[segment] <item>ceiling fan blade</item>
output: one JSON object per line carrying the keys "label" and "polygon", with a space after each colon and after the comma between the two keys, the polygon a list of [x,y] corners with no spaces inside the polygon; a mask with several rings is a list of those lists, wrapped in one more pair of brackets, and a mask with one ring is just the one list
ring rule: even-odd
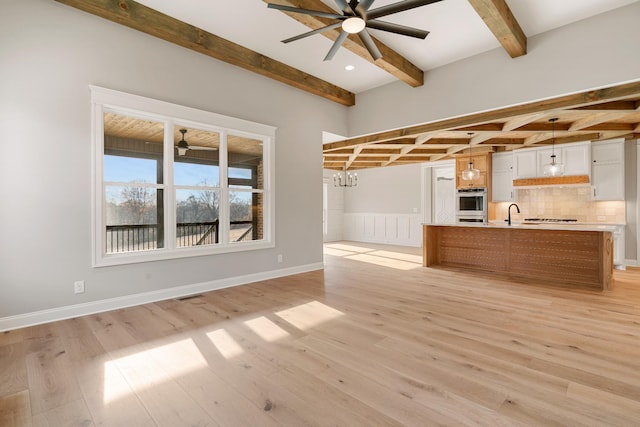
{"label": "ceiling fan blade", "polygon": [[198,151],[198,150],[203,151],[217,151],[218,149],[214,147],[198,146],[189,146],[190,151],[191,150]]}
{"label": "ceiling fan blade", "polygon": [[356,7],[356,12],[362,17],[366,17],[367,12],[368,10],[374,2],[374,0],[363,0],[359,2],[359,3]]}
{"label": "ceiling fan blade", "polygon": [[365,46],[372,57],[374,61],[380,59],[382,55],[377,46],[370,35],[366,29],[359,32],[358,35],[360,39]]}
{"label": "ceiling fan blade", "polygon": [[346,0],[334,0],[340,10],[347,15],[350,16],[356,15],[354,11]]}
{"label": "ceiling fan blade", "polygon": [[349,34],[345,31],[341,31],[341,32],[324,59],[324,61],[327,61],[332,59],[339,49],[348,35]]}
{"label": "ceiling fan blade", "polygon": [[337,28],[341,26],[343,22],[339,22],[337,23],[328,25],[324,27],[313,30],[296,36],[283,40],[282,39],[282,43],[287,43],[295,41],[312,35],[322,33],[322,32]]}
{"label": "ceiling fan blade", "polygon": [[304,9],[283,5],[268,3],[266,7],[284,11],[305,14],[309,15],[322,17],[332,19],[344,19],[344,16],[336,14],[319,11]]}
{"label": "ceiling fan blade", "polygon": [[422,39],[425,39],[429,32],[424,30],[419,29],[398,24],[374,20],[368,20],[366,23],[366,27],[389,32]]}
{"label": "ceiling fan blade", "polygon": [[380,7],[367,12],[367,19],[374,19],[385,16],[395,13],[404,11],[430,4],[438,2],[443,0],[405,0],[389,5]]}

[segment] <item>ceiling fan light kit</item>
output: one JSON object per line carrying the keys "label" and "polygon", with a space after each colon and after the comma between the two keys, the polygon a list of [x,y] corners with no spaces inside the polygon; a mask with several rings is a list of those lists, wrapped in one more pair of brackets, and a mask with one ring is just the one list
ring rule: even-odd
{"label": "ceiling fan light kit", "polygon": [[344,31],[350,34],[355,34],[361,32],[365,27],[365,21],[358,17],[352,17],[343,21],[341,26]]}
{"label": "ceiling fan light kit", "polygon": [[266,7],[288,12],[297,13],[337,20],[338,22],[283,40],[282,43],[287,43],[337,28],[342,28],[340,33],[324,60],[331,60],[337,51],[342,45],[349,34],[357,34],[366,49],[374,60],[380,59],[382,55],[367,29],[374,29],[416,38],[423,39],[428,35],[428,31],[393,23],[377,20],[379,18],[438,2],[443,0],[405,0],[385,6],[369,10],[375,0],[334,0],[342,14],[298,8],[269,2]]}

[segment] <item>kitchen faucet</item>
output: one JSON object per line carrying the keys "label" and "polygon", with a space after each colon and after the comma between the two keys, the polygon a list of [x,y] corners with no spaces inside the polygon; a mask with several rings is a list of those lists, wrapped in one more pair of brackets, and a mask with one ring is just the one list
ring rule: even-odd
{"label": "kitchen faucet", "polygon": [[520,214],[520,210],[517,204],[515,203],[513,203],[509,205],[508,210],[508,217],[507,221],[509,226],[511,226],[511,207],[515,206],[518,214],[519,212]]}

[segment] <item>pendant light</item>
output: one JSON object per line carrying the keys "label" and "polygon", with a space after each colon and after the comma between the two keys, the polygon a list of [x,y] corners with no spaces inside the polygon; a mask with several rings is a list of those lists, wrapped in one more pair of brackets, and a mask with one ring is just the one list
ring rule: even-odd
{"label": "pendant light", "polygon": [[462,171],[461,178],[466,181],[470,181],[477,180],[480,176],[480,171],[474,167],[472,159],[472,155],[471,151],[472,151],[471,137],[474,133],[468,133],[469,137],[469,157],[468,168]]}
{"label": "pendant light", "polygon": [[564,164],[556,162],[555,147],[555,123],[559,118],[552,118],[548,120],[552,123],[552,154],[550,157],[550,163],[544,165],[543,172],[545,176],[552,176],[550,177],[558,176],[562,176],[564,173]]}

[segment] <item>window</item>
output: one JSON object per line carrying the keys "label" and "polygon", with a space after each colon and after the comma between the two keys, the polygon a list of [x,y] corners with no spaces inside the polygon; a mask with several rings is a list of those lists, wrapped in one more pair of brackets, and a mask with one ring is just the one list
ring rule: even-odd
{"label": "window", "polygon": [[100,266],[258,249],[273,247],[273,187],[271,174],[275,128],[268,126],[92,86],[93,128],[95,153],[94,160],[94,266]]}

